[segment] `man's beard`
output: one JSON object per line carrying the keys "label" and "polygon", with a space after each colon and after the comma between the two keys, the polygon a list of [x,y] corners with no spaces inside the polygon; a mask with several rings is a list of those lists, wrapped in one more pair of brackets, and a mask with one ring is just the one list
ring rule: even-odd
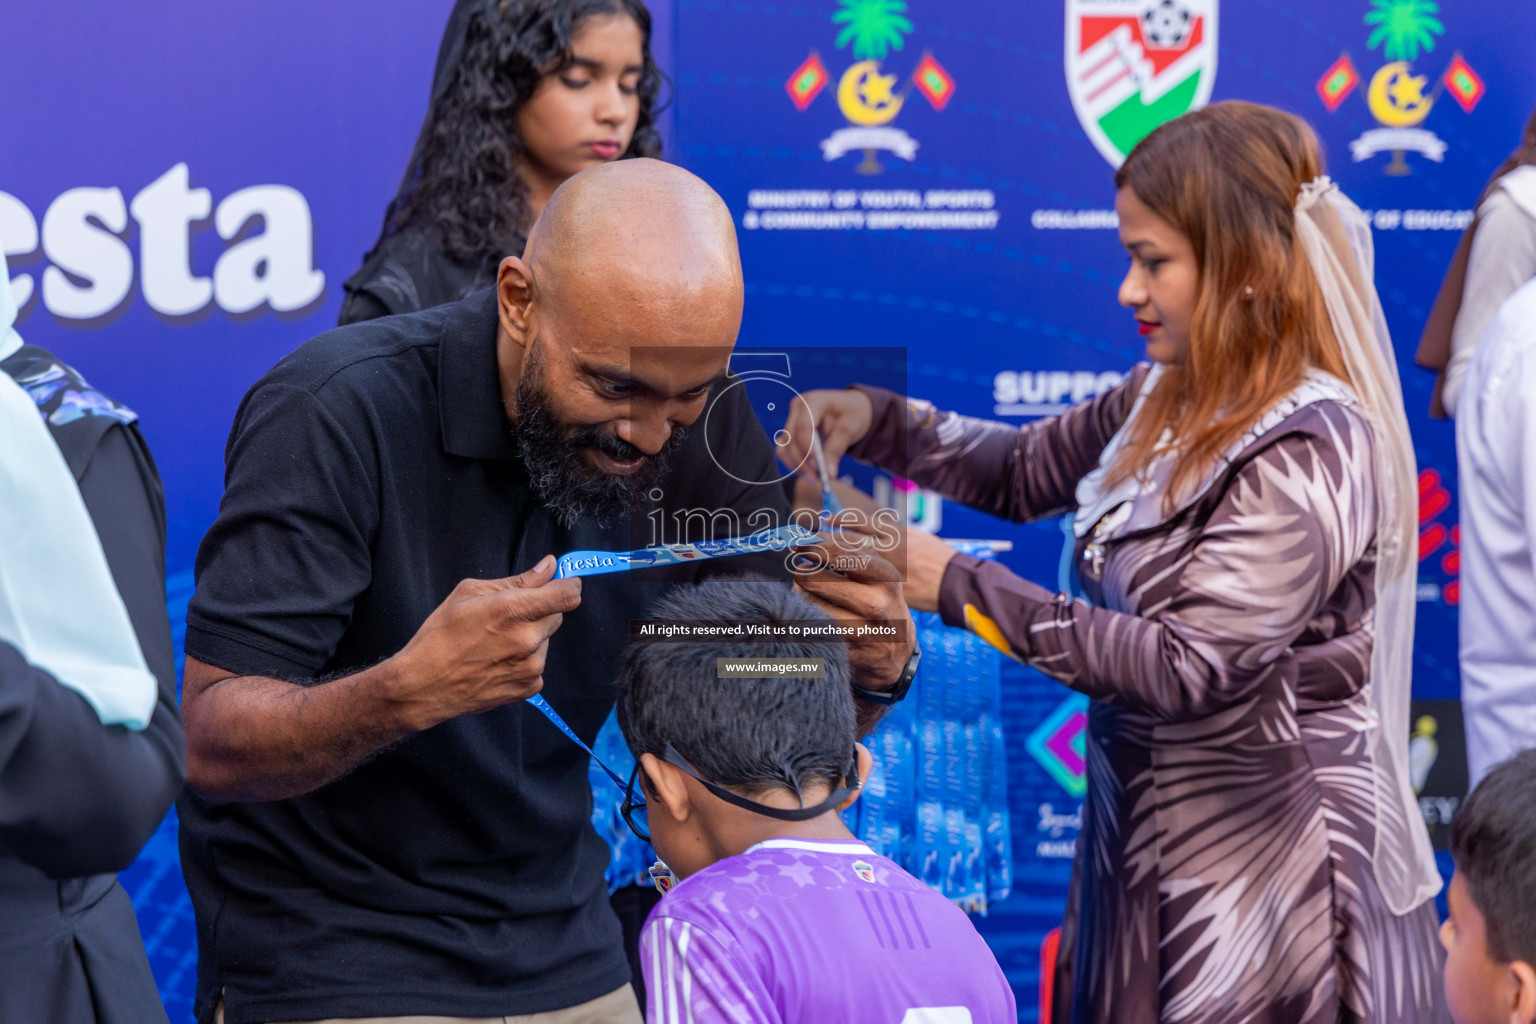
{"label": "man's beard", "polygon": [[569,432],[553,415],[544,385],[542,360],[536,343],[527,353],[516,390],[518,446],[535,492],[567,530],[584,519],[606,527],[628,513],[635,503],[663,479],[669,457],[684,439],[685,430],[676,427],[659,453],[647,457],[635,474],[610,474],[599,470],[585,450],[594,449],[618,461],[629,461],[644,454],[640,449],[596,427]]}

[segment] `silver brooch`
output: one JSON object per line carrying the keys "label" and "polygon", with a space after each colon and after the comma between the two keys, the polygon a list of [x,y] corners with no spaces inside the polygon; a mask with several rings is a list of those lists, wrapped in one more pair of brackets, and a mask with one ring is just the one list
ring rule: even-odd
{"label": "silver brooch", "polygon": [[1131,502],[1124,502],[1114,509],[1102,516],[1092,529],[1089,540],[1084,549],[1083,558],[1087,562],[1090,575],[1096,579],[1101,578],[1106,558],[1106,544],[1113,534],[1129,518],[1131,511]]}

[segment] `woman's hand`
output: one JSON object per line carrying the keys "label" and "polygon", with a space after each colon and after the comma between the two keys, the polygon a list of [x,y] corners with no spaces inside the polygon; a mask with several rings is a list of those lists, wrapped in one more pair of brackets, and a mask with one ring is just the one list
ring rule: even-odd
{"label": "woman's hand", "polygon": [[[845,511],[832,519],[831,525],[878,540],[876,548],[895,566],[903,582],[902,589],[908,607],[914,610],[937,612],[940,585],[946,568],[956,552],[952,547],[934,535],[919,529],[895,526],[896,517],[887,510],[880,515],[872,499],[846,484],[834,481],[833,489],[845,507]],[[797,500],[805,500],[807,507],[819,508],[819,491],[797,482]]]}
{"label": "woman's hand", "polygon": [[856,390],[813,390],[802,395],[791,403],[791,410],[784,427],[789,439],[779,450],[779,457],[785,465],[815,475],[815,461],[810,458],[812,429],[819,431],[829,476],[836,477],[839,461],[852,445],[864,439],[872,426],[873,410],[869,397]]}
{"label": "woman's hand", "polygon": [[894,643],[884,637],[866,637],[847,640],[850,666],[855,685],[874,690],[887,689],[896,682],[912,653],[915,634],[898,571],[863,534],[830,535],[820,543],[801,549],[807,555],[805,567],[795,571],[795,588],[832,618],[849,622],[902,622],[901,640]]}
{"label": "woman's hand", "polygon": [[892,559],[904,572],[903,592],[909,607],[918,611],[938,612],[940,587],[947,566],[956,553],[955,549],[935,535],[916,528],[903,529],[903,547]]}
{"label": "woman's hand", "polygon": [[[831,490],[847,512],[858,512],[836,521],[836,525],[864,533],[874,533],[874,525],[886,519],[895,522],[895,513],[887,509],[882,519],[875,518],[880,509],[872,497],[848,483],[832,477]],[[795,521],[809,525],[813,520],[808,518],[820,515],[823,503],[823,497],[819,481],[814,473],[798,475],[795,481],[792,503],[796,516]]]}

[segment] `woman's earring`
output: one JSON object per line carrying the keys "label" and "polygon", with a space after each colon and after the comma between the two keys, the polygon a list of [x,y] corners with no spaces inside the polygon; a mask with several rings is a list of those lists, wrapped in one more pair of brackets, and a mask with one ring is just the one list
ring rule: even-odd
{"label": "woman's earring", "polygon": [[1254,295],[1254,288],[1250,285],[1245,287],[1243,293],[1245,298],[1251,299]]}

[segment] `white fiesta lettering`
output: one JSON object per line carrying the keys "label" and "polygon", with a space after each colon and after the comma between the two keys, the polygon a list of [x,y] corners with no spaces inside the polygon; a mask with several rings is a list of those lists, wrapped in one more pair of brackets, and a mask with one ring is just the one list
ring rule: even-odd
{"label": "white fiesta lettering", "polygon": [[582,569],[599,568],[612,566],[616,563],[612,557],[590,557],[584,558],[572,559],[569,564],[571,568]]}
{"label": "white fiesta lettering", "polygon": [[[41,234],[32,211],[16,197],[0,191],[0,242],[7,257],[27,257],[41,249],[49,264],[41,272],[41,303],[53,316],[66,321],[93,321],[116,313],[131,299],[135,259],[126,239],[130,214],[139,228],[139,281],[144,300],[155,312],[167,317],[188,317],[215,305],[229,314],[241,315],[265,308],[282,314],[302,310],[321,300],[325,290],[325,274],[314,267],[312,218],[308,203],[299,191],[284,185],[256,185],[233,192],[215,206],[209,189],[191,187],[188,165],[180,162],[127,201],[117,187],[79,187],[64,192],[49,205],[42,218]],[[207,277],[192,270],[192,236],[210,222],[226,245]],[[13,274],[9,283],[18,306],[24,310],[38,288],[32,274]]]}

